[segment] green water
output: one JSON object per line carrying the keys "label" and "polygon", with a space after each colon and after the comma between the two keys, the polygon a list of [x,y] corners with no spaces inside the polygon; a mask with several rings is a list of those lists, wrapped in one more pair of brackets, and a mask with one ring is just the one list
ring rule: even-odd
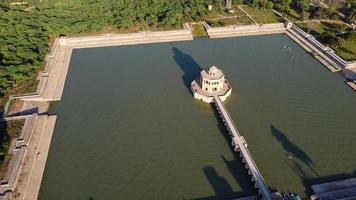
{"label": "green water", "polygon": [[[201,200],[239,197],[256,194],[238,157],[230,150],[230,141],[211,106],[193,99],[189,89],[190,81],[199,74],[199,66],[206,67],[215,64],[223,69],[233,88],[232,96],[225,103],[240,131],[246,138],[249,148],[269,187],[281,191],[293,191],[310,194],[309,187],[311,183],[351,176],[356,170],[356,132],[354,115],[356,111],[356,94],[344,84],[341,76],[331,73],[287,37],[279,35],[219,39],[197,39],[193,41],[127,46],[74,50],[62,100],[53,106],[52,112],[57,113],[58,117],[40,193],[40,200],[54,200],[149,199],[188,199]],[[287,154],[293,155],[293,159],[288,159]],[[292,49],[283,48],[284,44]]]}

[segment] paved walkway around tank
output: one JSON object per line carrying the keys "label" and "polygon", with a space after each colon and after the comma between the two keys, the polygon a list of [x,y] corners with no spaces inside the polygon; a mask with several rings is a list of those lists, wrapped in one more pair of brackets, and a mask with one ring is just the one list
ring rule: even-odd
{"label": "paved walkway around tank", "polygon": [[20,115],[4,118],[5,121],[9,120],[24,119],[28,120],[35,118],[34,122],[30,127],[26,126],[26,130],[21,130],[29,132],[29,141],[21,147],[25,148],[20,152],[22,156],[16,162],[16,167],[12,166],[15,170],[7,169],[15,179],[14,183],[6,185],[2,188],[4,192],[0,199],[33,200],[37,199],[47,158],[56,120],[56,115],[47,115],[49,102],[56,101],[61,99],[73,49],[125,45],[153,43],[189,40],[194,39],[188,26],[185,25],[185,29],[181,30],[153,32],[146,32],[127,34],[110,34],[87,37],[77,37],[56,39],[50,53],[46,58],[47,62],[44,71],[40,72],[38,77],[40,81],[36,92],[31,94],[17,95],[10,98],[10,100],[17,99],[25,101],[19,113],[27,110],[37,108],[37,112],[26,115]]}
{"label": "paved walkway around tank", "polygon": [[40,188],[41,183],[49,149],[54,128],[56,120],[56,116],[49,116],[46,115],[42,116],[38,116],[34,127],[32,132],[30,141],[26,150],[24,160],[21,171],[19,175],[19,179],[14,190],[12,199],[17,200],[33,200],[37,199]]}

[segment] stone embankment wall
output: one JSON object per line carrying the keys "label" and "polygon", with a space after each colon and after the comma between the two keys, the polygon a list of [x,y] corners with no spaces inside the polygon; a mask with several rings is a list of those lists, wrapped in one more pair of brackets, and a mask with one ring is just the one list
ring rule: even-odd
{"label": "stone embankment wall", "polygon": [[4,177],[0,182],[0,199],[29,200],[33,200],[37,199],[40,187],[51,140],[56,120],[56,115],[39,114],[14,116],[10,117],[6,116],[7,110],[11,100],[17,99],[33,103],[34,102],[39,107],[44,103],[48,103],[52,101],[57,101],[61,99],[73,49],[137,44],[165,42],[188,40],[194,39],[188,26],[184,25],[184,29],[180,30],[153,32],[146,32],[127,34],[109,34],[86,37],[81,37],[57,38],[54,42],[50,52],[45,59],[46,63],[43,71],[39,72],[38,77],[39,83],[36,92],[28,94],[10,96],[9,100],[5,107],[5,115],[2,119],[6,120],[25,119],[25,123],[20,136],[11,146],[10,151],[13,155]]}
{"label": "stone embankment wall", "polygon": [[293,25],[289,30],[288,28],[287,35],[290,36],[293,40],[297,40],[307,46],[310,49],[306,49],[309,51],[311,50],[315,55],[315,53],[324,58],[330,64],[335,69],[331,71],[339,71],[343,69],[349,69],[356,68],[356,62],[348,62],[344,60],[337,55],[335,53],[331,48],[325,46],[318,41],[312,36],[308,34],[301,29],[295,25]]}
{"label": "stone embankment wall", "polygon": [[286,35],[290,37],[292,39],[302,47],[309,53],[312,55],[329,69],[330,71],[335,72],[341,71],[342,67],[332,59],[331,60],[325,52],[331,51],[331,49],[322,45],[322,47],[320,43],[315,43],[315,39],[308,38],[312,36],[302,34],[301,30],[295,26],[294,26],[286,32]]}
{"label": "stone embankment wall", "polygon": [[203,24],[210,38],[218,38],[227,37],[242,36],[257,35],[270,34],[283,33],[287,28],[287,24],[283,23],[262,24],[244,25],[240,26],[234,25],[230,26],[218,27],[211,27],[206,23]]}
{"label": "stone embankment wall", "polygon": [[61,43],[67,46],[71,46],[75,48],[87,48],[107,46],[138,44],[150,43],[163,42],[177,41],[186,40],[193,40],[190,30],[185,29],[183,30],[164,31],[156,32],[145,32],[125,34],[108,34],[99,36],[89,37],[73,37],[65,38],[65,43]]}
{"label": "stone embankment wall", "polygon": [[343,75],[347,78],[346,84],[351,87],[356,92],[356,62],[348,62],[344,60],[337,55],[336,55],[334,51],[328,47],[325,46],[318,41],[313,37],[302,30],[294,24],[291,28],[286,31],[286,35],[287,35],[296,42],[307,51],[311,54],[318,60],[326,67],[331,71],[334,72],[342,71]]}

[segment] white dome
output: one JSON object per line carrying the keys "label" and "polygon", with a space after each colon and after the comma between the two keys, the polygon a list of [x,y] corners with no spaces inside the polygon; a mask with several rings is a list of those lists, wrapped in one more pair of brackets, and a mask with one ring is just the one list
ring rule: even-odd
{"label": "white dome", "polygon": [[213,65],[214,66],[211,66],[208,70],[208,75],[213,78],[220,78],[224,75],[222,71],[223,70],[221,70],[217,67]]}

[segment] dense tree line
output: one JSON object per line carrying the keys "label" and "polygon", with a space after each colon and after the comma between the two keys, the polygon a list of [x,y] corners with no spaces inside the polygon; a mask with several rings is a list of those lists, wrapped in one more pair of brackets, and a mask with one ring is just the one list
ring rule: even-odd
{"label": "dense tree line", "polygon": [[348,0],[344,3],[347,4],[343,7],[345,11],[346,16],[352,21],[355,23],[356,21],[356,0]]}
{"label": "dense tree line", "polygon": [[347,33],[340,36],[341,37],[336,36],[334,32],[328,31],[326,31],[320,35],[320,40],[324,43],[328,45],[335,46],[340,46],[342,42],[344,42],[346,39],[348,42],[352,42],[356,41],[356,32],[347,32]]}
{"label": "dense tree line", "polygon": [[112,9],[111,9],[114,19],[115,24],[120,28],[123,29],[139,24],[144,24],[151,27],[181,27],[183,20],[197,20],[203,18],[207,13],[207,6],[208,2],[204,0],[186,0],[174,1],[154,0],[132,1],[127,1],[114,1],[112,4]]}
{"label": "dense tree line", "polygon": [[199,20],[207,14],[207,3],[219,4],[224,2],[220,0],[207,1],[203,0],[181,0],[177,1],[155,0],[142,0],[138,1],[128,0],[67,0],[57,1],[47,0],[42,3],[36,0],[28,1],[29,5],[19,6],[11,6],[7,0],[0,0],[0,98],[19,82],[34,74],[43,64],[44,55],[48,52],[48,38],[51,36],[88,32],[93,32],[101,30],[104,26],[115,26],[119,29],[127,29],[133,26],[153,28],[159,28],[178,27],[182,25],[183,20]]}
{"label": "dense tree line", "polygon": [[[0,99],[13,87],[20,82],[34,74],[43,64],[44,55],[48,52],[48,43],[50,36],[54,36],[78,33],[99,31],[104,27],[108,27],[113,26],[120,30],[129,29],[135,27],[139,29],[176,28],[181,26],[184,21],[197,21],[203,19],[208,13],[207,7],[211,4],[215,7],[224,7],[225,0],[137,0],[63,0],[59,1],[51,0],[28,0],[28,5],[11,6],[7,0],[0,0]],[[254,7],[259,7],[268,9],[273,8],[282,12],[289,13],[291,8],[301,13],[309,11],[310,0],[233,0],[233,4],[248,4]],[[335,15],[326,9],[318,8],[312,12],[312,17],[317,18],[328,18]],[[345,12],[350,18],[355,18],[355,12],[356,0],[347,0],[345,7]]]}
{"label": "dense tree line", "polygon": [[51,6],[47,5],[40,8],[35,7],[27,10],[11,8],[7,1],[2,1],[0,5],[0,98],[12,87],[15,86],[18,82],[23,80],[34,74],[43,64],[44,55],[48,52],[48,40],[49,36],[62,34],[86,32],[99,30],[105,25],[109,23],[112,18],[111,13],[106,11],[110,8],[96,0],[92,0],[84,5],[70,2],[64,4]]}

